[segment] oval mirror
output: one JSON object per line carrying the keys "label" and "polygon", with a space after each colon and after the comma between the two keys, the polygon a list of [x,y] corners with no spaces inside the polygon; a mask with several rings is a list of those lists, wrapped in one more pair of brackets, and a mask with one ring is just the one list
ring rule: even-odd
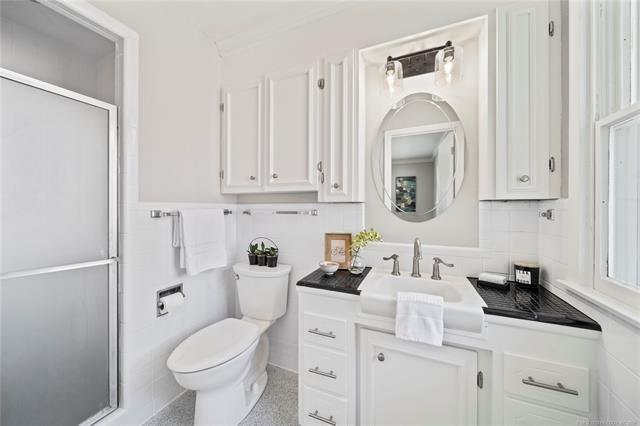
{"label": "oval mirror", "polygon": [[371,168],[375,187],[380,199],[391,213],[404,220],[412,222],[422,222],[433,218],[443,213],[454,201],[460,189],[464,176],[464,131],[458,115],[447,102],[435,95],[427,93],[414,93],[403,98],[388,111],[383,120],[371,150]]}

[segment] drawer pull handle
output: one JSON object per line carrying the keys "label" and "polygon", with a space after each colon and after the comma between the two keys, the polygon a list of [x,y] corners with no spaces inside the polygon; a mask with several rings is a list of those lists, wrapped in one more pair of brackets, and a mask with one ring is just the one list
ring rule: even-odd
{"label": "drawer pull handle", "polygon": [[315,329],[309,329],[308,332],[314,334],[329,338],[335,339],[337,337],[336,336],[332,331],[326,332],[321,331],[317,328],[313,328]]}
{"label": "drawer pull handle", "polygon": [[318,366],[314,367],[316,368],[312,368],[308,369],[309,372],[333,379],[337,379],[337,377],[334,373],[332,369],[328,372],[320,370]]}
{"label": "drawer pull handle", "polygon": [[535,381],[530,375],[527,379],[521,379],[523,384],[559,392],[573,395],[577,396],[579,395],[578,391],[571,389],[566,388],[559,382],[555,385],[548,384]]}
{"label": "drawer pull handle", "polygon": [[316,411],[312,413],[313,412],[308,413],[308,416],[312,418],[328,424],[332,426],[336,426],[336,422],[333,419],[333,415],[328,418],[326,418],[318,414],[318,410],[314,410]]}

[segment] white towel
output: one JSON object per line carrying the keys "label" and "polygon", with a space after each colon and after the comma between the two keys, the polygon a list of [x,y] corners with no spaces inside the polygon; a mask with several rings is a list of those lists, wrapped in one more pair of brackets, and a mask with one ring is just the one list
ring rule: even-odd
{"label": "white towel", "polygon": [[226,239],[225,232],[224,213],[223,209],[190,209],[179,211],[179,215],[174,218],[173,239],[173,246],[180,249],[180,267],[185,268],[188,275],[196,275],[205,270],[227,266]]}
{"label": "white towel", "polygon": [[405,292],[399,292],[397,295],[397,300],[395,330],[395,336],[401,339],[424,343],[438,346],[442,346],[444,332],[443,317],[443,298],[440,296],[421,293]]}

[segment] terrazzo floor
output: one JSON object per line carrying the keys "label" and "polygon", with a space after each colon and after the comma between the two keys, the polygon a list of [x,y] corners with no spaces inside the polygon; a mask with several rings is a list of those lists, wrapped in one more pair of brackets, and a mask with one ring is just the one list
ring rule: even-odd
{"label": "terrazzo floor", "polygon": [[[268,364],[267,369],[268,383],[262,396],[249,414],[239,425],[243,426],[278,426],[297,425],[298,394],[297,389],[297,374]],[[144,426],[189,426],[193,424],[195,401],[195,392],[189,391],[182,395],[145,423]]]}

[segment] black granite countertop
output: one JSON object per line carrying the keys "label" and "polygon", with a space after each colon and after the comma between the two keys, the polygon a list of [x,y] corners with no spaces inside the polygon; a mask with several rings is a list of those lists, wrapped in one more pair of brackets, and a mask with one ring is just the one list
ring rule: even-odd
{"label": "black granite countertop", "polygon": [[318,269],[298,281],[297,285],[302,286],[359,295],[360,293],[358,288],[371,269],[369,266],[359,275],[352,275],[349,271],[343,270],[338,270],[333,276],[327,276],[322,270]]}
{"label": "black granite countertop", "polygon": [[513,281],[506,289],[500,289],[480,284],[476,278],[468,278],[471,283],[488,306],[484,310],[485,314],[514,318],[533,321],[601,331],[600,325],[595,321],[562,299],[543,287],[533,290],[519,287]]}
{"label": "black granite countertop", "polygon": [[[568,303],[545,288],[540,287],[536,290],[524,289],[511,282],[505,290],[477,284],[477,278],[468,278],[471,283],[487,305],[484,309],[485,314],[526,320],[567,326],[592,330],[601,331],[600,325],[595,321]],[[332,276],[328,276],[318,269],[300,280],[296,285],[357,295],[361,294],[358,288],[371,270],[368,266],[362,274],[355,276],[344,270],[339,270]]]}

